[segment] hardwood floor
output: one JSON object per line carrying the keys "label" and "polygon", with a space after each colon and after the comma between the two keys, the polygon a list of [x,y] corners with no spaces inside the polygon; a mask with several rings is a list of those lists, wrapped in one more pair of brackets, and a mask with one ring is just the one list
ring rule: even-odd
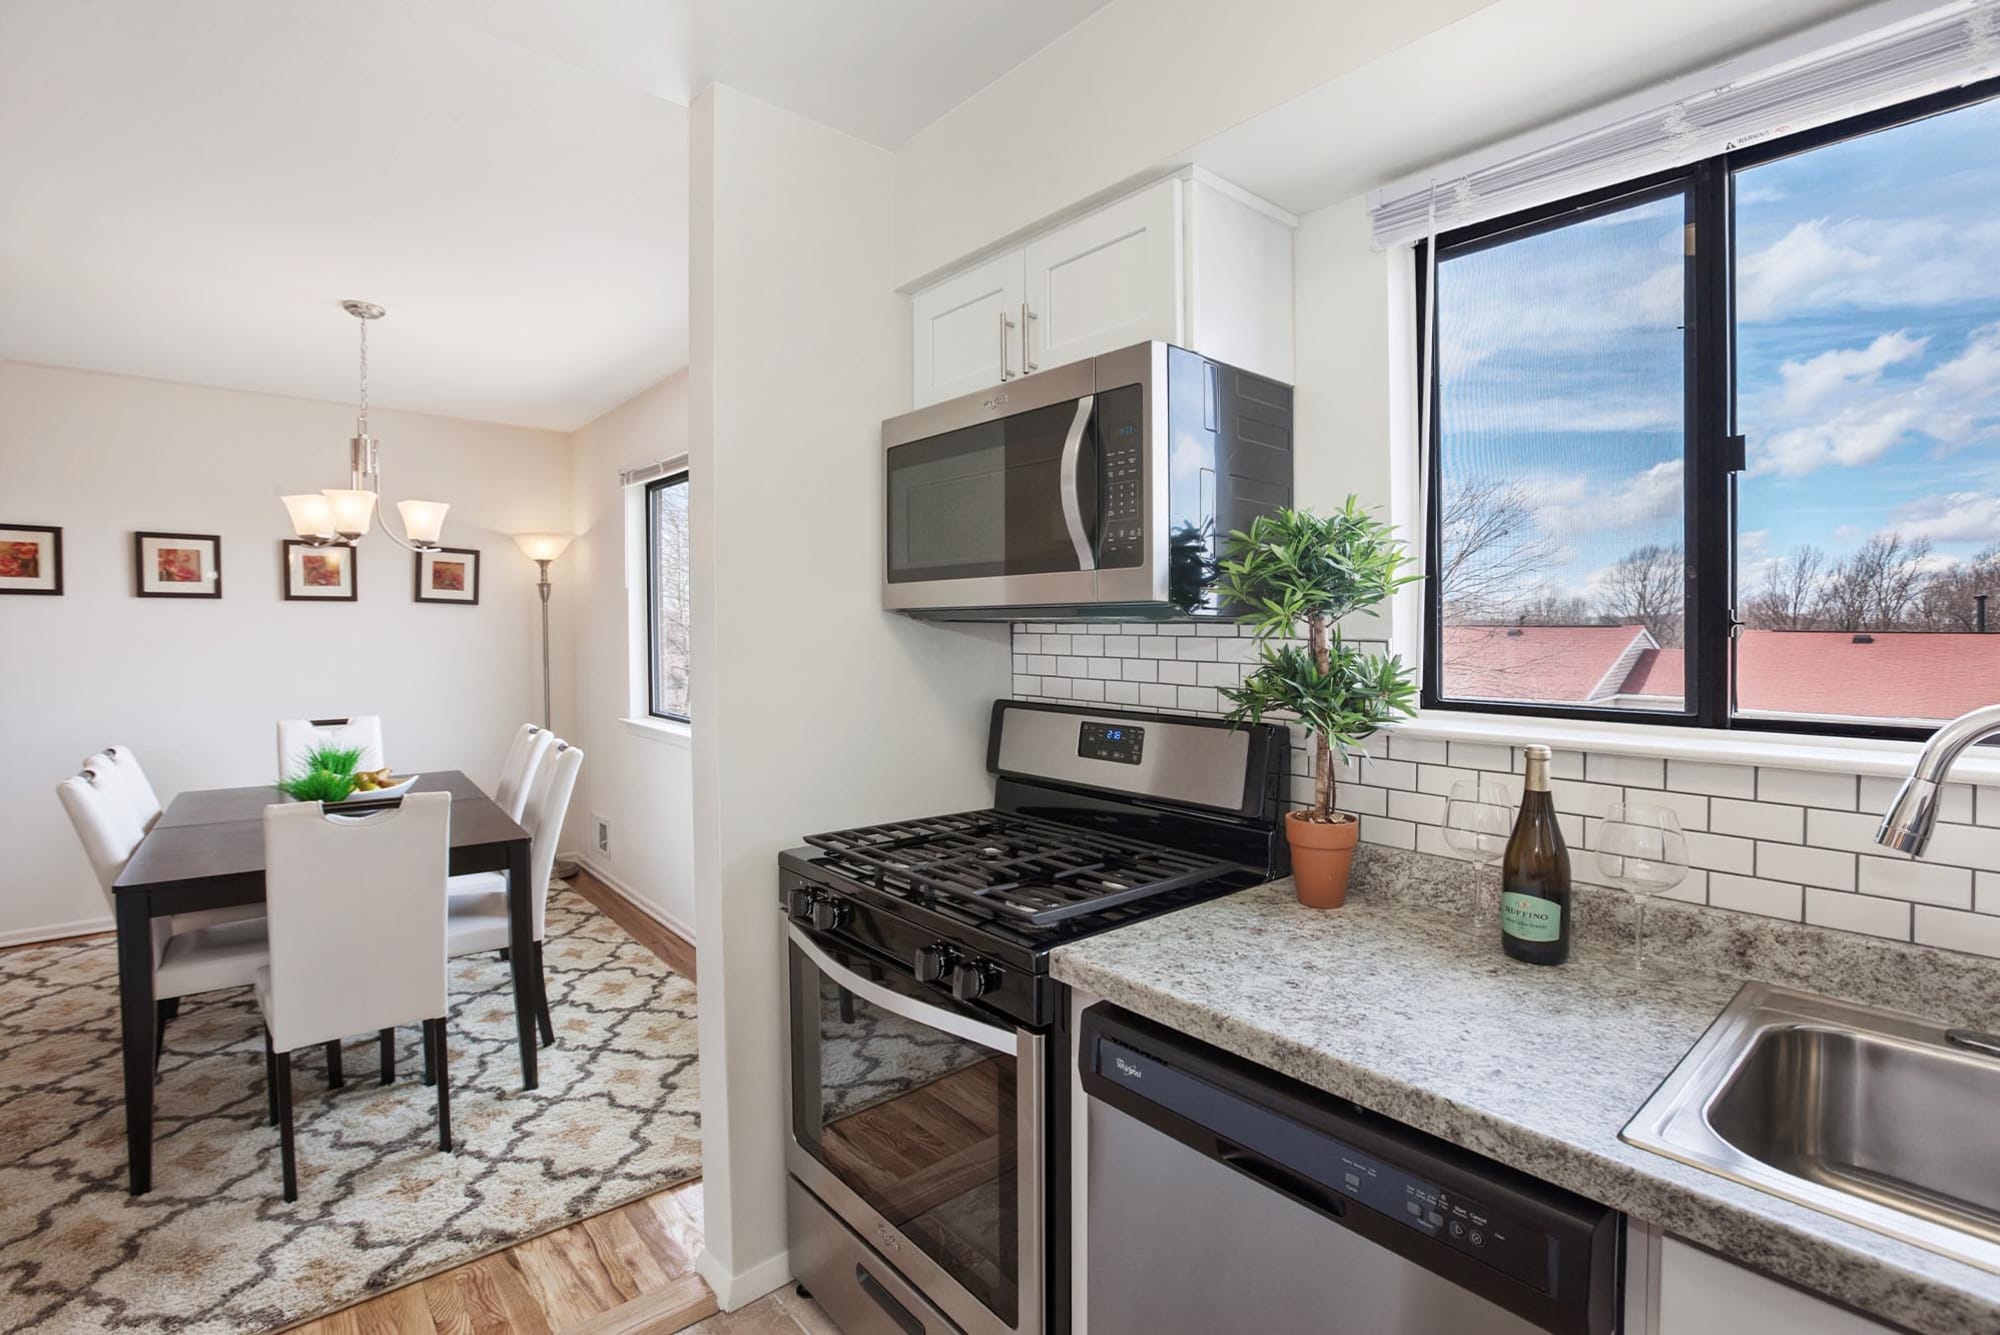
{"label": "hardwood floor", "polygon": [[[297,1335],[508,1335],[666,1335],[719,1315],[713,1293],[691,1267],[702,1245],[702,1186],[696,1180],[526,1241],[293,1328]],[[569,884],[678,973],[694,978],[694,946],[643,913],[581,869]]]}

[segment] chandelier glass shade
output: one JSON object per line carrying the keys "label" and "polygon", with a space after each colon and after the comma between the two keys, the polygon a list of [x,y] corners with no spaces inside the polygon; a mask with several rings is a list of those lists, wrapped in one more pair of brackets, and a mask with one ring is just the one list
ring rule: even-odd
{"label": "chandelier glass shade", "polygon": [[[367,329],[369,322],[384,317],[386,310],[374,304],[349,300],[342,306],[361,323],[360,348],[359,409],[355,436],[350,440],[350,486],[281,496],[297,537],[313,545],[354,544],[370,532],[380,498],[379,441],[369,434]],[[399,537],[385,520],[382,531],[400,546],[418,551],[438,548],[449,503],[409,499],[396,504],[405,534]]]}

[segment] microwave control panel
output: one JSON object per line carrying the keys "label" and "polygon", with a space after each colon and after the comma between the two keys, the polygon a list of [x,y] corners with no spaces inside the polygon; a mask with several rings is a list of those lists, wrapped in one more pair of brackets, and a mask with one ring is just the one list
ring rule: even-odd
{"label": "microwave control panel", "polygon": [[1096,417],[1100,449],[1102,489],[1097,568],[1130,568],[1142,564],[1146,538],[1143,394],[1135,384],[1099,393]]}

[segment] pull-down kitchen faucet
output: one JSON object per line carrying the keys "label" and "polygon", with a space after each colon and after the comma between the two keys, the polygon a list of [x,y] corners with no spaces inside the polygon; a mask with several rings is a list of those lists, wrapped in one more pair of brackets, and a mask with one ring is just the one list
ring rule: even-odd
{"label": "pull-down kitchen faucet", "polygon": [[1885,815],[1875,837],[1876,843],[1915,856],[1921,856],[1931,839],[1936,820],[1941,787],[1952,764],[1968,746],[2000,732],[2000,703],[1971,710],[1939,728],[1930,738],[1911,773]]}

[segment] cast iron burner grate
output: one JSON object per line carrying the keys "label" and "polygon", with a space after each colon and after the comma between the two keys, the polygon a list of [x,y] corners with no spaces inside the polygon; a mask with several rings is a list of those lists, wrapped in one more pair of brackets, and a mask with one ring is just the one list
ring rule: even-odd
{"label": "cast iron burner grate", "polygon": [[1232,864],[1130,839],[1090,832],[1038,818],[987,810],[885,824],[811,836],[805,842],[832,854],[843,871],[882,889],[922,897],[936,896],[980,905],[1002,919],[1043,926],[1179,889],[1231,871]]}

